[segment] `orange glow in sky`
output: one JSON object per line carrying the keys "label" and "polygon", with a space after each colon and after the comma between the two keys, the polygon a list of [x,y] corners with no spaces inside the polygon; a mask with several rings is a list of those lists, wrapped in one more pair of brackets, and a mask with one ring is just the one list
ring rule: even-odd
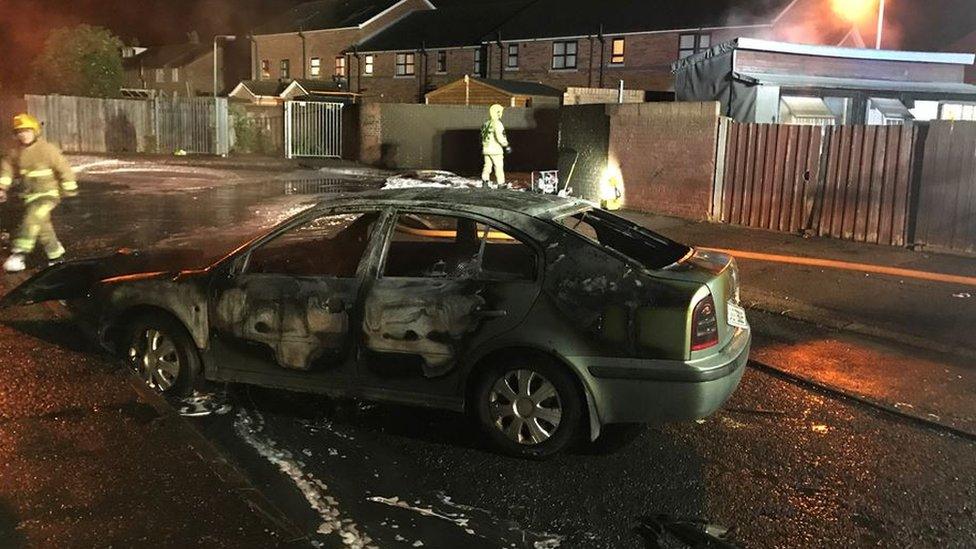
{"label": "orange glow in sky", "polygon": [[845,20],[852,23],[860,23],[870,20],[877,12],[878,4],[878,0],[830,0],[832,9],[836,15]]}

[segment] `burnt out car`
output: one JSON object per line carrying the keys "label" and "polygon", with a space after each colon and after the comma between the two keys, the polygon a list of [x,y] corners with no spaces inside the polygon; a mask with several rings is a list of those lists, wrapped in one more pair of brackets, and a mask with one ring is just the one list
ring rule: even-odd
{"label": "burnt out car", "polygon": [[71,262],[43,270],[1,300],[6,306],[65,299],[83,325],[91,327],[101,343],[123,355],[149,386],[161,392],[186,393],[204,379],[471,412],[497,447],[516,455],[539,458],[559,451],[578,438],[597,438],[605,426],[701,418],[720,408],[739,383],[750,350],[751,333],[738,300],[737,266],[730,257],[691,249],[583,201],[527,193],[465,189],[415,188],[343,195],[314,206],[202,269],[178,270],[149,254],[121,253],[111,257]]}

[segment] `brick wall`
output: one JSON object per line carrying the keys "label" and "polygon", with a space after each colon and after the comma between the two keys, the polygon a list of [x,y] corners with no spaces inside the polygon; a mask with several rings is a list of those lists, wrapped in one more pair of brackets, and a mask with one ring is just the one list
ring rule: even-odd
{"label": "brick wall", "polygon": [[[358,111],[358,157],[361,162],[392,168],[444,169],[472,175],[480,172],[482,162],[480,129],[487,117],[487,107],[480,106],[386,104],[368,104],[354,107]],[[559,110],[552,108],[507,108],[502,119],[514,152],[505,160],[510,171],[531,171],[555,168]]]}
{"label": "brick wall", "polygon": [[[415,75],[411,77],[395,77],[395,52],[374,53],[374,72],[372,76],[363,75],[359,86],[358,71],[355,58],[352,62],[352,72],[351,89],[363,91],[365,102],[394,103],[417,103],[423,101],[423,96],[426,92],[455,81],[466,75],[474,75],[474,53],[477,47],[445,49],[447,57],[447,70],[443,73],[437,73],[437,50],[428,50],[425,64],[423,55],[415,51]],[[360,53],[360,58],[366,56]],[[426,79],[423,77],[426,69]]]}
{"label": "brick wall", "polygon": [[653,103],[607,106],[610,123],[608,155],[609,162],[619,164],[625,184],[624,204],[628,208],[695,219],[705,219],[709,213],[714,178],[719,124],[719,104],[715,102],[702,103]]}
{"label": "brick wall", "polygon": [[[211,95],[213,91],[213,53],[207,53],[189,64],[179,67],[178,81],[173,81],[172,68],[163,68],[162,81],[157,80],[157,72],[155,68],[142,68],[134,67],[126,71],[124,77],[124,86],[134,88],[142,88],[159,90],[171,94],[177,94],[183,96]],[[224,85],[223,80],[223,50],[218,48],[218,87],[223,89]]]}
{"label": "brick wall", "polygon": [[[375,34],[413,11],[429,9],[428,4],[422,0],[409,0],[362,28],[316,30],[304,32],[304,55],[302,34],[294,33],[255,36],[252,51],[252,79],[276,79],[280,78],[280,61],[287,58],[290,62],[290,77],[315,79],[332,80],[336,56],[342,55],[347,48]],[[310,60],[317,57],[321,59],[321,72],[316,78],[310,74]],[[261,76],[261,63],[264,59],[270,62],[271,75],[267,78]],[[347,72],[351,61],[347,59]]]}

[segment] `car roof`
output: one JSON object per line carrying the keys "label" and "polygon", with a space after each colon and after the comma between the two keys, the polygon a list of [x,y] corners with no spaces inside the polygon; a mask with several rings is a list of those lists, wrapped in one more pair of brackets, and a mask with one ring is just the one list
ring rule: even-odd
{"label": "car roof", "polygon": [[567,198],[537,193],[506,190],[493,190],[470,188],[452,188],[432,186],[374,190],[336,195],[320,202],[318,208],[329,208],[343,206],[371,205],[376,206],[433,207],[482,214],[488,216],[497,215],[499,210],[518,213],[542,219],[552,219],[595,207],[592,203],[576,198]]}

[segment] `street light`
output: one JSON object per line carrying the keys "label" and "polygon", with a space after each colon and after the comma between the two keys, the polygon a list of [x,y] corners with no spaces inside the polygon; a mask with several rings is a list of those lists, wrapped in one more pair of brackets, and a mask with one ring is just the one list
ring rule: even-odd
{"label": "street light", "polygon": [[879,0],[879,9],[877,25],[877,30],[876,49],[882,49],[882,38],[884,18],[886,0]]}
{"label": "street light", "polygon": [[213,42],[213,53],[214,57],[213,76],[213,96],[216,100],[218,93],[218,55],[217,46],[219,40],[224,40],[228,42],[236,41],[236,35],[215,35]]}

